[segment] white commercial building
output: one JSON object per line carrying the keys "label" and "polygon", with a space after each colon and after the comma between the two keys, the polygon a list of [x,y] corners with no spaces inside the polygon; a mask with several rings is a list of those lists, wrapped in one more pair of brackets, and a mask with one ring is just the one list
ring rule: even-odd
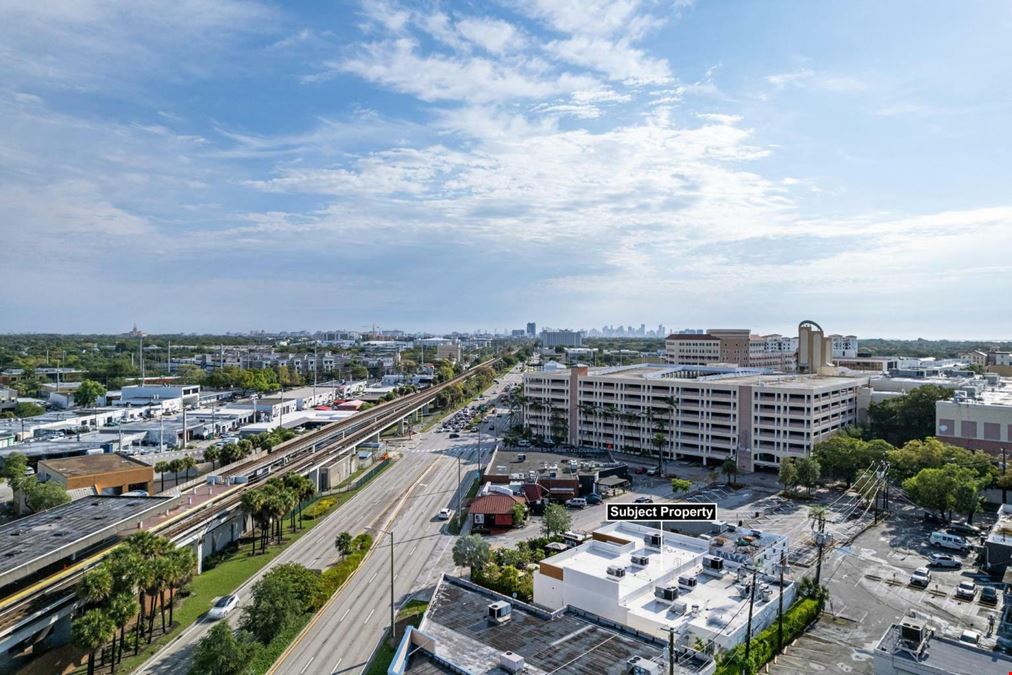
{"label": "white commercial building", "polygon": [[133,407],[151,405],[160,405],[167,401],[178,401],[179,403],[171,407],[179,408],[198,405],[200,398],[200,385],[129,385],[121,388],[121,396],[115,405],[129,406]]}
{"label": "white commercial building", "polygon": [[983,377],[965,383],[955,391],[952,399],[936,401],[936,436],[945,442],[966,448],[986,451],[999,455],[1003,449],[1012,448],[1012,380],[1002,378],[994,373],[988,373]]}
{"label": "white commercial building", "polygon": [[579,331],[563,330],[543,330],[540,335],[540,341],[543,347],[550,349],[557,347],[582,347],[583,333]]}
{"label": "white commercial building", "polygon": [[777,467],[783,458],[808,457],[815,444],[857,421],[857,390],[869,382],[866,376],[846,377],[822,375],[764,375],[754,369],[729,367],[645,365],[592,369],[584,366],[528,373],[524,375],[525,422],[535,436],[577,446],[657,455],[656,436],[664,438],[659,451],[668,459],[697,458],[710,465],[735,457],[741,471],[751,471],[756,467]]}
{"label": "white commercial building", "polygon": [[[589,541],[542,561],[534,576],[534,603],[554,610],[569,605],[653,636],[666,637],[668,628],[674,630],[679,645],[693,644],[697,638],[720,649],[731,649],[745,640],[752,570],[740,563],[710,553],[710,542],[701,538],[661,531],[656,528],[634,523],[613,523],[596,530]],[[777,615],[780,589],[777,575],[758,572],[752,617],[753,636],[770,624]],[[784,610],[790,606],[796,595],[796,586],[785,578],[784,590]]]}

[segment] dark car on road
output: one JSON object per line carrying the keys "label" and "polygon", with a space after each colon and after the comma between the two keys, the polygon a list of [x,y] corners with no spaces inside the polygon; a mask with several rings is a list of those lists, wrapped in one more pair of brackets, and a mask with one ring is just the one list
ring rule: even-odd
{"label": "dark car on road", "polygon": [[979,602],[983,604],[996,605],[998,602],[998,595],[996,589],[990,586],[982,586],[980,593]]}
{"label": "dark car on road", "polygon": [[587,503],[593,505],[599,504],[602,502],[602,498],[599,494],[595,493],[590,493],[586,498]]}
{"label": "dark car on road", "polygon": [[634,500],[634,503],[654,503],[654,499],[647,497],[639,497]]}

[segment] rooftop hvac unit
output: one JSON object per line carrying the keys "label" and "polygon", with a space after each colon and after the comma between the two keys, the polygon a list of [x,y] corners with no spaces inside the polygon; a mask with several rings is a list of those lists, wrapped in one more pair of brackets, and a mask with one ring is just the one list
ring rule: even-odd
{"label": "rooftop hvac unit", "polygon": [[661,546],[662,535],[658,533],[651,533],[646,535],[645,542],[646,546],[659,549]]}
{"label": "rooftop hvac unit", "polygon": [[924,625],[919,622],[906,619],[901,622],[900,631],[900,639],[906,642],[919,645],[924,638],[925,630]]}
{"label": "rooftop hvac unit", "polygon": [[497,601],[488,605],[488,622],[492,624],[502,624],[508,622],[511,618],[511,614],[512,608],[511,604],[505,601]]}
{"label": "rooftop hvac unit", "polygon": [[690,575],[683,575],[678,577],[678,585],[683,588],[690,589],[696,587],[697,583],[697,577]]}
{"label": "rooftop hvac unit", "polygon": [[645,555],[632,555],[630,559],[632,564],[645,567],[649,565],[649,556]]}
{"label": "rooftop hvac unit", "polygon": [[501,653],[499,657],[499,666],[510,673],[519,673],[523,671],[525,667],[525,661],[523,657],[508,650],[507,652]]}
{"label": "rooftop hvac unit", "polygon": [[679,589],[677,585],[671,585],[673,586],[661,587],[655,587],[654,591],[655,599],[663,601],[672,602],[678,598]]}
{"label": "rooftop hvac unit", "polygon": [[638,656],[634,656],[627,660],[627,666],[626,673],[629,675],[660,675],[663,671],[662,666],[644,657]]}
{"label": "rooftop hvac unit", "polygon": [[626,574],[626,567],[613,565],[607,567],[607,576],[615,578],[623,578]]}
{"label": "rooftop hvac unit", "polygon": [[672,603],[669,609],[670,612],[677,615],[682,615],[686,613],[687,607],[687,603],[683,601],[679,600]]}
{"label": "rooftop hvac unit", "polygon": [[702,568],[703,573],[712,576],[723,576],[724,572],[724,561],[721,557],[707,555],[703,557]]}

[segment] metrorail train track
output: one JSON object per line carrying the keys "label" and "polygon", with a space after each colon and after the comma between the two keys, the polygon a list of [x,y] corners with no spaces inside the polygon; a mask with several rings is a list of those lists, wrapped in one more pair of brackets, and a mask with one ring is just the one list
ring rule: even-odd
{"label": "metrorail train track", "polygon": [[[244,492],[269,475],[280,475],[306,469],[366,440],[401,420],[404,416],[434,400],[444,389],[466,381],[484,367],[489,367],[499,359],[494,358],[473,367],[466,372],[434,387],[399,398],[348,418],[302,435],[267,454],[228,467],[218,475],[228,479],[245,476],[248,482],[239,483],[214,499],[165,521],[149,530],[176,541],[201,528],[238,505]],[[0,632],[26,617],[63,603],[70,597],[68,592],[86,571],[100,562],[119,542],[111,542],[105,549],[95,552],[65,568],[0,600]]]}

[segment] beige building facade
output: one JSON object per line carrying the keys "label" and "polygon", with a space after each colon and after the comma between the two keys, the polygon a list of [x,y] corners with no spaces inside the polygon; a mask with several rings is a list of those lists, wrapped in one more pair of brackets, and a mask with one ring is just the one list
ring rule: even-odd
{"label": "beige building facade", "polygon": [[639,365],[600,369],[576,368],[525,374],[525,421],[535,437],[578,446],[637,453],[674,459],[697,459],[708,465],[734,457],[743,472],[760,467],[777,467],[783,458],[808,456],[815,444],[857,421],[857,390],[868,383],[868,377],[762,375],[746,368],[699,366]]}

